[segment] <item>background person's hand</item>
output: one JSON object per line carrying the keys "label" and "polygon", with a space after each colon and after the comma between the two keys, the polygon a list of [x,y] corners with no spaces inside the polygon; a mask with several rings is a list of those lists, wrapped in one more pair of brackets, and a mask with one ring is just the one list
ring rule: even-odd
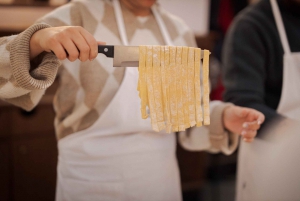
{"label": "background person's hand", "polygon": [[257,133],[257,131],[260,127],[260,125],[264,122],[265,118],[263,114],[260,112],[256,110],[248,108],[236,106],[229,106],[223,110],[223,121],[225,128],[233,133],[240,134],[245,142],[252,142]]}
{"label": "background person's hand", "polygon": [[56,55],[58,59],[63,60],[67,58],[71,61],[74,61],[79,58],[82,62],[95,59],[98,54],[98,44],[105,44],[102,42],[97,42],[93,36],[89,32],[83,28],[79,26],[62,26],[60,27],[53,27],[42,29],[33,34],[30,43],[30,57],[31,59],[35,57],[39,54],[44,51],[48,52],[52,51]]}

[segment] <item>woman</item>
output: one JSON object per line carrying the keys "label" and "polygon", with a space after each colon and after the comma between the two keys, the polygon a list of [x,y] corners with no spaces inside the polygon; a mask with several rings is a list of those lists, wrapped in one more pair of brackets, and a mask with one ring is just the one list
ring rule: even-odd
{"label": "woman", "polygon": [[[53,101],[56,113],[55,126],[58,140],[59,158],[58,167],[57,200],[139,200],[172,201],[181,200],[179,173],[175,153],[175,134],[156,133],[152,131],[150,121],[141,119],[138,95],[136,89],[138,74],[137,68],[113,68],[111,60],[102,55],[97,55],[97,45],[96,38],[112,45],[179,45],[192,46],[196,45],[192,32],[181,20],[158,7],[155,0],[115,0],[111,1],[97,0],[87,0],[83,1],[74,1],[57,9],[44,17],[36,24],[18,36],[9,37],[2,41],[1,51],[6,53],[0,55],[3,61],[1,65],[5,70],[0,73],[1,77],[5,77],[7,81],[0,90],[0,96],[9,102],[29,110],[37,104],[45,89],[51,85],[55,77],[59,74],[60,86]],[[190,133],[180,133],[180,141],[184,147],[193,150],[208,150],[214,152],[232,153],[236,148],[239,134],[243,134],[245,141],[251,142],[264,119],[263,115],[255,110],[243,108],[215,101],[211,106],[211,117],[212,121],[210,127],[206,127],[191,129]],[[63,60],[61,67],[58,59]]]}

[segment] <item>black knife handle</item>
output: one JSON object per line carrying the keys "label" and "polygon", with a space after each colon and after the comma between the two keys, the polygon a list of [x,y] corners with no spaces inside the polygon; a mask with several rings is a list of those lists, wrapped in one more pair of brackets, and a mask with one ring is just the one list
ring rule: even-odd
{"label": "black knife handle", "polygon": [[114,56],[114,46],[110,45],[98,45],[98,53],[101,53],[107,56],[108,57],[113,58]]}

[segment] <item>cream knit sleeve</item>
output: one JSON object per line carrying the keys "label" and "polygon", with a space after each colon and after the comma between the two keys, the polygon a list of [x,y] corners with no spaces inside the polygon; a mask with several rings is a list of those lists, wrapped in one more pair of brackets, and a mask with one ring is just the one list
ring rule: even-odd
{"label": "cream knit sleeve", "polygon": [[185,132],[179,132],[179,142],[183,148],[192,151],[207,151],[213,153],[219,153],[221,152],[227,155],[232,154],[237,148],[239,140],[239,135],[231,133],[225,130],[222,119],[223,110],[228,106],[232,104],[219,101],[210,101],[211,119],[211,123],[209,126],[195,127],[190,129]]}
{"label": "cream knit sleeve", "polygon": [[34,61],[30,61],[29,46],[31,36],[38,30],[46,28],[51,26],[41,23],[33,25],[18,35],[6,37],[0,39],[0,99],[13,104],[27,110],[31,110],[39,101],[47,88],[54,82],[60,62],[53,53],[44,53],[37,57]]}

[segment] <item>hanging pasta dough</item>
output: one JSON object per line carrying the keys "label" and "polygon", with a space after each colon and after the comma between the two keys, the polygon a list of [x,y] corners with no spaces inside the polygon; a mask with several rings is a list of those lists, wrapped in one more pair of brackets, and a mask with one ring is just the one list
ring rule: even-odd
{"label": "hanging pasta dough", "polygon": [[[189,127],[206,125],[210,125],[209,102],[209,51],[191,47],[171,46],[139,46],[139,72],[138,89],[141,102],[141,110],[142,118],[145,119],[148,117],[147,108],[149,108],[152,127],[154,131],[160,131],[164,129],[169,133],[172,132],[183,131]],[[201,55],[203,55],[203,59],[201,61]],[[203,81],[201,84],[201,76]]]}

